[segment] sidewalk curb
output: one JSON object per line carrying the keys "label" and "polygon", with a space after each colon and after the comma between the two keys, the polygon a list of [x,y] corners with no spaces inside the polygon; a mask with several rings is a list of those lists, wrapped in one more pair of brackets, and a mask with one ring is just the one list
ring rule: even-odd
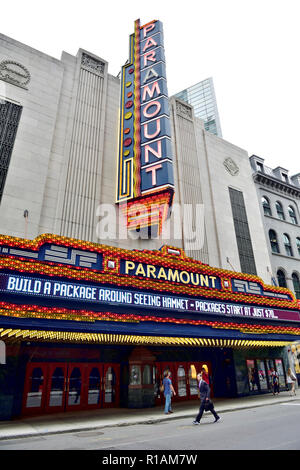
{"label": "sidewalk curb", "polygon": [[[166,417],[162,416],[155,418],[148,419],[146,418],[131,422],[122,422],[105,424],[93,426],[89,426],[80,428],[77,427],[66,429],[45,432],[41,432],[18,434],[6,436],[0,436],[0,442],[15,439],[21,439],[46,436],[51,435],[64,434],[78,432],[96,431],[110,427],[122,427],[145,424],[156,424],[161,422],[170,421],[181,419],[194,418],[197,410],[192,413],[190,412],[184,415],[174,415]],[[273,402],[250,404],[241,405],[233,408],[232,407],[218,408],[218,413],[225,413],[260,407],[282,403],[290,402],[291,400],[287,397],[282,399],[276,400]],[[0,426],[0,432],[1,430],[1,424]]]}

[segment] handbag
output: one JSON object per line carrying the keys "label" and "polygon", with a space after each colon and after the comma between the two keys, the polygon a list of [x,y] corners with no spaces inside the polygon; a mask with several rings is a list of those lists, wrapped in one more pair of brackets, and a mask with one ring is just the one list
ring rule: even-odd
{"label": "handbag", "polygon": [[210,399],[205,401],[204,410],[207,411],[208,411],[214,407],[213,403]]}

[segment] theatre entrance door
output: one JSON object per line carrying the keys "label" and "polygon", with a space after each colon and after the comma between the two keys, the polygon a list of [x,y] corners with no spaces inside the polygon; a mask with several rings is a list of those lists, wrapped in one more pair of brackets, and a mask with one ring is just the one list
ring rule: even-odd
{"label": "theatre entrance door", "polygon": [[87,409],[98,408],[115,407],[119,407],[119,385],[120,368],[119,364],[103,363],[51,363],[41,362],[39,363],[29,363],[27,366],[23,398],[22,415],[28,415]]}

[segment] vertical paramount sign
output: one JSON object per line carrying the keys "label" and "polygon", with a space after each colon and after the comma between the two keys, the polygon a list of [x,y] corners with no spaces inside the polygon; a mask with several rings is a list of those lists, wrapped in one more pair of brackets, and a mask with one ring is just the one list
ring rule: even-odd
{"label": "vertical paramount sign", "polygon": [[163,30],[161,21],[155,20],[141,27],[140,20],[135,20],[135,32],[130,37],[130,59],[122,68],[119,149],[117,188],[117,202],[126,219],[128,229],[149,233],[151,227],[151,235],[161,233],[163,223],[170,214],[174,191],[170,120],[163,41]]}

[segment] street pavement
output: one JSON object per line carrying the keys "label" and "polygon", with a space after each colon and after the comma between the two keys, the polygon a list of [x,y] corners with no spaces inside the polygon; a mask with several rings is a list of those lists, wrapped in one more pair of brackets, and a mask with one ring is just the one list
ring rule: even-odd
{"label": "street pavement", "polygon": [[[153,408],[140,409],[111,408],[95,410],[67,412],[41,416],[20,418],[10,421],[0,421],[0,440],[14,439],[17,438],[43,436],[54,434],[94,430],[110,427],[157,423],[177,419],[195,418],[199,407],[199,400],[179,403],[173,403],[174,414],[164,415],[164,410],[162,406],[157,406]],[[289,392],[284,391],[274,397],[272,394],[258,395],[236,398],[225,398],[213,399],[216,411],[221,414],[231,411],[242,410],[281,403],[292,402],[299,399],[300,395],[290,396]]]}

